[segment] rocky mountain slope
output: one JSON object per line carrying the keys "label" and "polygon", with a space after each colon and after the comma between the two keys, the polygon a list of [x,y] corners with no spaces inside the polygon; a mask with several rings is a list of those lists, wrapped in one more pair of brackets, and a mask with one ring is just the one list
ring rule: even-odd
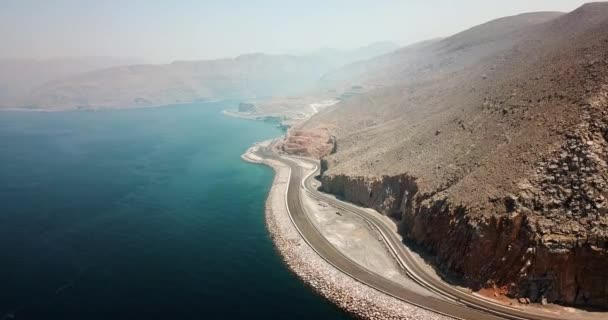
{"label": "rocky mountain slope", "polygon": [[299,134],[326,129],[335,139],[334,153],[322,159],[322,188],[357,203],[374,208],[397,219],[403,236],[437,258],[434,262],[445,271],[457,275],[473,288],[492,287],[516,297],[575,305],[608,307],[608,211],[607,206],[608,156],[608,3],[590,3],[570,13],[534,13],[494,20],[445,39],[419,44],[379,58],[347,67],[341,71],[345,76],[330,76],[338,83],[367,86],[369,91],[324,110],[293,130]]}
{"label": "rocky mountain slope", "polygon": [[359,59],[366,59],[395,50],[397,45],[389,43],[379,43],[349,51],[325,50],[315,53],[298,56],[290,55],[248,54],[231,59],[226,59],[195,61],[180,61],[164,65],[129,65],[75,74],[57,79],[50,79],[21,91],[18,99],[3,99],[0,93],[0,107],[14,107],[21,106],[44,109],[61,109],[118,108],[152,106],[229,98],[250,99],[301,93],[316,87],[321,76],[329,71]]}

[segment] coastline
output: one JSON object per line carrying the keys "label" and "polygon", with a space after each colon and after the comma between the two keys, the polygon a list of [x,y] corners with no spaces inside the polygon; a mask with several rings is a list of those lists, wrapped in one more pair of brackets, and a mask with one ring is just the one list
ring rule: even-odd
{"label": "coastline", "polygon": [[234,110],[222,110],[222,114],[226,115],[227,116],[241,119],[252,120],[256,120],[260,121],[263,120],[264,116],[258,116],[251,114],[242,113]]}
{"label": "coastline", "polygon": [[86,112],[97,112],[115,110],[128,110],[139,109],[154,108],[169,107],[201,103],[205,104],[210,103],[217,103],[228,100],[230,99],[209,99],[211,100],[183,102],[168,103],[159,103],[143,105],[131,106],[124,107],[120,106],[102,106],[80,107],[67,107],[49,108],[27,107],[0,107],[0,112],[4,111],[9,112],[67,112],[71,111]]}
{"label": "coastline", "polygon": [[252,152],[257,148],[268,145],[271,141],[265,141],[256,144],[247,150],[241,157],[244,161],[256,164],[263,164],[273,168],[275,175],[265,205],[265,223],[274,245],[281,258],[288,268],[292,272],[306,285],[313,289],[317,293],[344,311],[358,318],[367,319],[449,319],[447,317],[407,303],[365,285],[345,274],[320,257],[301,235],[289,215],[285,198],[290,177],[290,168],[280,162],[259,157]]}

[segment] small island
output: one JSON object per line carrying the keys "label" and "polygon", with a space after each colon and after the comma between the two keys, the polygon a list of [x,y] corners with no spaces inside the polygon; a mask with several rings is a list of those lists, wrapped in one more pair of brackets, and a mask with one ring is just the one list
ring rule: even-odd
{"label": "small island", "polygon": [[257,110],[256,106],[252,103],[248,103],[240,102],[238,108],[238,112],[245,113],[252,113],[256,111]]}

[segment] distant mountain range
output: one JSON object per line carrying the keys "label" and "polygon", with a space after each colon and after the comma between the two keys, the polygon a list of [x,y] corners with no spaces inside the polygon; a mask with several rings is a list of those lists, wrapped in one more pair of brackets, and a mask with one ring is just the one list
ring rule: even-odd
{"label": "distant mountain range", "polygon": [[82,57],[80,58],[61,58],[44,60],[28,59],[0,59],[0,107],[11,107],[20,106],[31,93],[33,89],[38,87],[48,82],[57,80],[83,73],[117,66],[141,63],[141,59],[131,58],[91,57]]}
{"label": "distant mountain range", "polygon": [[231,98],[248,99],[301,93],[316,87],[320,78],[329,71],[359,60],[367,59],[396,50],[398,45],[388,42],[380,42],[350,51],[323,49],[316,52],[302,55],[272,55],[259,53],[242,55],[232,59],[225,59],[194,61],[178,61],[165,65],[143,64],[133,64],[126,60],[95,60],[91,59],[38,61],[10,60],[0,61],[0,107],[55,110],[74,109],[142,107]]}

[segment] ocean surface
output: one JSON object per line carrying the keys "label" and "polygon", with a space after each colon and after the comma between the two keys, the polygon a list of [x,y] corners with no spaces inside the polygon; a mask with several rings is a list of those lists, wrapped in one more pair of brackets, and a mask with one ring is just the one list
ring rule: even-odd
{"label": "ocean surface", "polygon": [[239,156],[254,142],[278,136],[282,133],[274,124],[225,117],[220,111],[235,106],[235,101],[142,109],[93,112],[0,112],[0,319],[346,319],[345,315],[301,284],[284,266],[274,249],[264,225],[263,207],[274,174],[270,168],[244,163]]}

